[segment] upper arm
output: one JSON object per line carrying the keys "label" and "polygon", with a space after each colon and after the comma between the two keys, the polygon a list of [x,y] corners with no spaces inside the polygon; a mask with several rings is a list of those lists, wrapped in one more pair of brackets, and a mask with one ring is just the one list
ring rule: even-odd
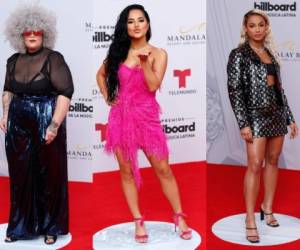
{"label": "upper arm", "polygon": [[166,51],[162,49],[156,49],[154,57],[154,60],[152,68],[160,83],[163,79],[166,71],[168,60],[168,55]]}
{"label": "upper arm", "polygon": [[106,76],[106,67],[105,63],[102,63],[102,64],[99,69],[96,75],[97,79],[97,82],[99,78],[104,78],[105,80]]}
{"label": "upper arm", "polygon": [[50,77],[52,85],[57,92],[58,94],[63,95],[71,99],[72,95],[73,95],[74,89],[72,77],[70,70],[64,59],[64,58],[59,52],[55,52],[50,55]]}
{"label": "upper arm", "polygon": [[3,91],[7,91],[11,92],[12,90],[11,86],[11,82],[13,71],[14,66],[19,55],[19,53],[16,53],[9,57],[7,61],[6,68],[5,81]]}
{"label": "upper arm", "polygon": [[227,66],[228,81],[228,85],[230,88],[234,88],[234,89],[240,86],[241,82],[241,72],[242,56],[240,52],[236,49],[230,52],[228,63]]}

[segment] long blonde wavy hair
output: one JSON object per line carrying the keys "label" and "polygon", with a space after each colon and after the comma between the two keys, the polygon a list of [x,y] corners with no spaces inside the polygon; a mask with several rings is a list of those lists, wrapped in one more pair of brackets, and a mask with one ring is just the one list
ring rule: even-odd
{"label": "long blonde wavy hair", "polygon": [[276,52],[275,46],[272,34],[271,26],[269,18],[266,13],[265,13],[262,11],[257,9],[253,9],[253,10],[248,11],[244,16],[241,29],[241,35],[239,45],[240,46],[249,41],[249,38],[246,32],[246,27],[249,17],[256,15],[261,16],[265,21],[268,26],[268,30],[267,30],[265,39],[264,40],[264,47],[267,48],[274,57],[277,62],[280,63],[279,57],[278,56]]}

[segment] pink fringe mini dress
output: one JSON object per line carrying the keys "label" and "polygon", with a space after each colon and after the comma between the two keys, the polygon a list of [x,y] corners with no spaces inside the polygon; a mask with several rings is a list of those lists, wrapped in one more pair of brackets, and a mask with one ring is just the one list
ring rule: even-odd
{"label": "pink fringe mini dress", "polygon": [[109,153],[114,153],[117,149],[121,151],[125,161],[130,161],[136,184],[140,187],[141,181],[137,158],[137,153],[140,148],[149,156],[154,156],[159,160],[168,158],[168,150],[165,133],[164,133],[161,125],[159,116],[160,112],[160,108],[155,96],[155,92],[150,92],[146,84],[142,68],[138,66],[130,68],[124,64],[120,64],[118,75],[120,84],[115,104],[111,108],[109,115],[106,139],[105,151]]}

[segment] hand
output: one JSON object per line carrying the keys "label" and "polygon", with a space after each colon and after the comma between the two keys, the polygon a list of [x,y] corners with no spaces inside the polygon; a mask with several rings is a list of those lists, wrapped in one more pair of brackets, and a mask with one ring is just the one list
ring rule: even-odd
{"label": "hand", "polygon": [[290,135],[290,139],[293,139],[298,136],[298,128],[296,123],[294,122],[292,122],[289,126],[291,130]]}
{"label": "hand", "polygon": [[46,143],[46,145],[48,145],[56,138],[59,126],[55,121],[51,121],[51,122],[46,131],[45,139]]}
{"label": "hand", "polygon": [[145,62],[150,58],[151,52],[149,51],[143,51],[145,52],[141,52],[137,55],[139,58],[141,63]]}
{"label": "hand", "polygon": [[146,62],[150,64],[151,65],[152,65],[154,58],[152,54],[151,50],[148,46],[148,48],[141,49],[137,51],[137,56],[139,59],[141,64],[146,63]]}
{"label": "hand", "polygon": [[2,119],[0,121],[0,127],[2,131],[6,134],[7,132],[7,118],[6,117],[2,117]]}
{"label": "hand", "polygon": [[253,141],[253,137],[252,132],[250,127],[245,127],[240,130],[241,134],[241,136],[245,141],[250,142],[252,143]]}

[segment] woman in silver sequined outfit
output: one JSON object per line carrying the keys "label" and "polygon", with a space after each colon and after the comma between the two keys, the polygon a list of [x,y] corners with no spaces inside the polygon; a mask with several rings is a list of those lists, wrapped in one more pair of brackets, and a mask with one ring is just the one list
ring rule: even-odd
{"label": "woman in silver sequined outfit", "polygon": [[272,212],[273,201],[276,188],[278,169],[278,159],[281,152],[284,140],[284,135],[288,133],[287,127],[289,126],[291,131],[290,136],[292,138],[296,137],[298,133],[298,129],[283,90],[280,75],[280,67],[274,50],[272,41],[270,23],[267,15],[259,10],[250,10],[244,17],[240,44],[237,48],[231,51],[229,58],[227,71],[228,75],[228,89],[230,101],[240,129],[242,138],[246,141],[248,164],[247,170],[244,181],[244,194],[246,206],[246,239],[252,243],[258,243],[260,239],[257,229],[255,219],[255,204],[259,190],[260,178],[263,169],[264,189],[264,198],[261,204],[261,220],[266,219],[266,225],[273,227],[278,227],[279,225]]}

